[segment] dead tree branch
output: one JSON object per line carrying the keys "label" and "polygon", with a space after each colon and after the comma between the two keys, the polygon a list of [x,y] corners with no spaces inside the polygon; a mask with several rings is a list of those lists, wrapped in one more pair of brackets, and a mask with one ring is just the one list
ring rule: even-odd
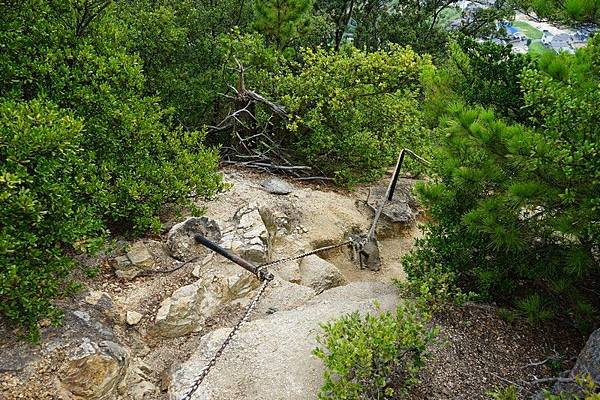
{"label": "dead tree branch", "polygon": [[[290,117],[285,107],[270,100],[255,91],[246,88],[245,73],[246,69],[238,60],[234,58],[237,68],[231,68],[239,73],[236,85],[228,85],[229,91],[220,95],[234,103],[231,111],[216,125],[208,127],[207,133],[231,132],[232,145],[223,147],[223,163],[245,166],[271,172],[282,172],[293,176],[298,179],[313,180],[327,180],[317,175],[310,174],[311,168],[307,166],[297,165],[290,160],[294,158],[287,154],[283,136],[278,137],[273,132],[275,118],[288,123]],[[257,106],[266,111],[266,119],[264,114],[257,115]]]}

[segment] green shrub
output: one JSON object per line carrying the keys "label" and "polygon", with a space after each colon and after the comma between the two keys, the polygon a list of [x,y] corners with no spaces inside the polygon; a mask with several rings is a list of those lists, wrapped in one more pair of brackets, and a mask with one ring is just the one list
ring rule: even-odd
{"label": "green shrub", "polygon": [[487,395],[491,397],[494,400],[518,400],[518,392],[516,386],[510,384],[509,386],[496,390],[492,392],[488,392]]}
{"label": "green shrub", "polygon": [[94,195],[90,200],[105,220],[113,227],[141,232],[157,227],[156,213],[163,203],[181,201],[194,191],[199,195],[210,195],[218,188],[220,180],[216,173],[217,151],[208,150],[202,145],[203,134],[173,129],[168,112],[159,107],[157,98],[144,96],[144,83],[143,66],[138,56],[131,54],[128,48],[127,32],[115,17],[112,5],[99,13],[81,32],[63,19],[61,15],[73,15],[83,19],[96,11],[92,3],[86,3],[83,9],[68,1],[48,2],[29,0],[10,7],[0,17],[1,26],[0,39],[7,44],[2,61],[0,95],[22,101],[42,96],[71,111],[73,115],[84,120],[85,126],[81,139],[82,156],[94,171],[89,184],[94,187]]}
{"label": "green shrub", "polygon": [[[461,305],[468,301],[476,299],[477,295],[472,292],[465,293],[458,285],[458,281],[455,273],[437,264],[432,260],[427,260],[424,253],[415,252],[407,255],[402,260],[403,265],[411,271],[411,279],[404,281],[395,281],[398,286],[406,295],[415,297],[421,303],[433,311],[439,311],[449,304]],[[417,245],[419,244],[422,239],[416,239]]]}
{"label": "green shrub", "polygon": [[524,103],[530,117],[527,125],[512,124],[501,119],[491,110],[457,104],[450,106],[440,125],[444,139],[432,158],[433,181],[416,187],[432,218],[426,227],[425,238],[418,241],[416,251],[404,261],[410,280],[422,280],[433,268],[452,277],[456,285],[464,291],[474,291],[484,299],[500,300],[505,303],[521,298],[520,306],[529,320],[549,319],[548,306],[557,306],[571,315],[583,329],[591,327],[595,311],[588,293],[579,289],[600,279],[600,270],[596,254],[600,244],[600,131],[598,126],[600,93],[597,89],[600,77],[597,70],[599,41],[593,39],[588,48],[579,50],[576,55],[543,56],[538,67],[525,69],[520,77]]}
{"label": "green shrub", "polygon": [[[597,244],[597,197],[599,181],[587,171],[599,159],[593,157],[595,147],[583,141],[578,143],[574,131],[564,140],[516,125],[508,125],[496,119],[492,112],[455,106],[451,110],[451,115],[444,123],[446,135],[444,145],[434,158],[435,181],[419,186],[417,191],[433,218],[427,227],[425,238],[417,242],[417,249],[404,263],[410,280],[422,280],[435,266],[441,274],[449,274],[463,291],[474,291],[485,299],[510,300],[517,291],[536,293],[544,298],[543,303],[552,299],[560,299],[573,307],[580,302],[576,283],[586,279],[594,279],[599,269],[591,251]],[[582,154],[592,152],[571,167],[561,167],[569,162],[571,146],[578,146]]]}
{"label": "green shrub", "polygon": [[410,49],[391,45],[390,50],[368,53],[352,47],[345,47],[338,51],[320,49],[303,51],[300,56],[302,65],[297,72],[285,74],[276,79],[276,98],[285,105],[293,116],[286,132],[282,133],[293,152],[305,162],[328,175],[335,177],[338,183],[349,185],[374,179],[380,176],[396,158],[400,149],[404,147],[412,148],[421,153],[426,137],[418,107],[421,90],[420,78],[423,71],[431,67],[430,58],[420,56]]}
{"label": "green shrub", "polygon": [[209,196],[220,187],[221,179],[217,172],[218,151],[204,147],[204,134],[175,128],[170,119],[170,111],[161,109],[157,98],[144,96],[144,77],[141,60],[127,49],[127,33],[115,17],[112,2],[105,9],[95,2],[84,2],[27,0],[4,7],[0,17],[0,41],[3,45],[0,61],[0,99],[2,105],[0,151],[2,195],[0,254],[0,312],[30,329],[32,335],[36,335],[35,322],[46,315],[57,318],[58,312],[51,306],[51,299],[67,294],[72,286],[64,280],[73,264],[65,255],[69,251],[97,246],[99,240],[90,240],[106,227],[126,233],[142,233],[160,227],[157,215],[165,203],[187,203],[192,195]]}
{"label": "green shrub", "polygon": [[89,178],[94,172],[92,165],[86,164],[81,144],[83,137],[83,123],[50,103],[39,101],[24,103],[3,100],[0,104],[0,312],[28,328],[32,338],[37,334],[36,323],[39,318],[48,316],[56,321],[59,315],[50,300],[69,292],[73,284],[64,280],[74,263],[65,254],[66,249],[87,249],[98,244],[98,234],[102,232],[102,221],[90,200],[94,194]]}
{"label": "green shrub", "polygon": [[428,346],[437,335],[437,328],[426,328],[426,320],[413,305],[398,306],[396,313],[386,312],[377,316],[368,314],[362,317],[356,312],[329,323],[323,324],[324,336],[317,339],[321,347],[315,349],[313,353],[324,362],[326,368],[324,374],[325,382],[319,394],[319,399],[375,399],[396,397],[405,393],[410,386],[417,382],[417,373],[424,366],[428,356]]}

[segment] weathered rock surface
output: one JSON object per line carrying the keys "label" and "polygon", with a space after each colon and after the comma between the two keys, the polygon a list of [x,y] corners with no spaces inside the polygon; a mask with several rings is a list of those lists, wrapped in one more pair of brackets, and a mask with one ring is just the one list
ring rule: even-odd
{"label": "weathered rock surface", "polygon": [[316,292],[311,288],[282,280],[276,278],[269,286],[258,305],[254,314],[256,316],[261,315],[272,314],[276,312],[290,310],[299,307],[316,296]]}
{"label": "weathered rock surface", "polygon": [[84,339],[80,346],[72,353],[70,357],[61,367],[57,377],[57,384],[59,392],[67,398],[78,398],[94,400],[115,398],[113,392],[126,374],[128,361],[128,352],[116,342],[104,341],[98,343]]}
{"label": "weathered rock surface", "polygon": [[153,257],[143,241],[133,243],[126,255],[117,257],[113,260],[113,265],[115,269],[115,273],[119,278],[126,279],[133,279],[145,270],[154,266],[155,262]]}
{"label": "weathered rock surface", "polygon": [[[277,312],[262,319],[258,319],[247,323],[191,399],[198,400],[269,399],[302,400],[315,398],[322,383],[323,363],[311,354],[316,345],[316,336],[320,331],[319,324],[357,310],[361,312],[377,312],[374,302],[378,302],[382,310],[391,310],[399,303],[399,297],[393,284],[361,282],[335,288],[325,292],[296,309]],[[179,400],[186,391],[229,332],[229,329],[218,329],[203,337],[197,351],[172,374],[168,397],[173,400]]]}
{"label": "weathered rock surface", "polygon": [[293,260],[295,261],[289,261],[275,267],[272,272],[277,276],[284,280],[289,282],[294,283],[300,284],[302,279],[300,273],[300,265],[299,261]]}
{"label": "weathered rock surface", "polygon": [[261,184],[262,188],[266,191],[273,194],[284,195],[288,194],[294,191],[293,187],[285,181],[281,179],[273,177],[263,181]]}
{"label": "weathered rock surface", "polygon": [[236,214],[235,218],[237,225],[235,229],[224,234],[221,240],[221,246],[226,249],[231,250],[243,258],[256,263],[263,263],[269,260],[269,236],[267,228],[259,212],[258,205],[254,204],[240,209]]}
{"label": "weathered rock surface", "polygon": [[214,293],[207,289],[205,285],[200,280],[192,284],[179,288],[168,298],[162,302],[155,318],[155,333],[162,336],[169,337],[175,337],[185,335],[199,330],[206,319],[213,313],[220,303],[220,301]]}
{"label": "weathered rock surface", "polygon": [[254,275],[244,270],[240,267],[224,259],[219,255],[219,261],[213,264],[201,266],[193,271],[194,276],[204,283],[208,291],[222,303],[243,297],[247,295],[259,285],[259,282]]}
{"label": "weathered rock surface", "polygon": [[170,230],[167,236],[167,246],[172,256],[181,261],[186,261],[204,254],[208,254],[208,249],[196,242],[194,236],[198,234],[205,236],[209,239],[218,242],[221,238],[221,230],[217,221],[206,217],[192,217],[179,224],[174,225]]}
{"label": "weathered rock surface", "polygon": [[300,267],[301,284],[310,287],[315,290],[318,294],[328,289],[345,284],[346,281],[343,275],[337,267],[321,258],[316,255],[311,255],[301,260]]}
{"label": "weathered rock surface", "polygon": [[[393,199],[387,202],[383,209],[382,213],[390,222],[407,224],[414,223],[418,212],[418,204],[411,192],[412,182],[410,181],[401,179],[396,187]],[[368,202],[372,207],[377,208],[385,198],[387,187],[382,185],[372,188]]]}
{"label": "weathered rock surface", "polygon": [[157,387],[153,382],[151,367],[139,360],[136,360],[130,368],[130,371],[127,376],[125,382],[125,390],[128,396],[126,397],[135,400],[145,400],[156,399],[158,394],[159,389]]}
{"label": "weathered rock surface", "polygon": [[[600,329],[597,329],[591,334],[577,359],[575,366],[571,370],[564,374],[566,378],[584,377],[589,374],[592,380],[596,382],[600,382]],[[557,382],[550,392],[553,394],[567,393],[583,397],[582,389],[574,382]],[[545,397],[540,393],[533,399],[541,400]]]}

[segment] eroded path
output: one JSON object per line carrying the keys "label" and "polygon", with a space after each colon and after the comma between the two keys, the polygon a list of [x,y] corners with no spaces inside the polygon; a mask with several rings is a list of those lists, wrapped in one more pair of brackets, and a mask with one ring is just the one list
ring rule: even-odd
{"label": "eroded path", "polygon": [[[367,232],[376,203],[386,182],[350,193],[325,186],[287,182],[294,187],[287,195],[272,194],[262,186],[268,175],[228,168],[223,172],[230,188],[211,201],[197,203],[206,210],[204,219],[187,219],[187,215],[164,214],[165,232],[131,244],[121,240],[111,254],[81,261],[90,266],[100,266],[100,274],[93,279],[80,276],[88,289],[77,297],[58,302],[65,311],[64,325],[57,327],[44,326],[41,344],[34,346],[15,340],[16,332],[0,320],[0,400],[35,399],[179,400],[253,297],[259,284],[256,278],[230,262],[193,243],[191,236],[202,223],[221,245],[257,263],[278,259],[346,240],[348,233]],[[361,270],[350,258],[350,249],[337,250],[274,267],[277,278],[269,287],[255,312],[192,399],[312,399],[321,385],[322,364],[311,354],[322,323],[353,311],[378,312],[373,303],[380,303],[380,310],[392,310],[401,300],[392,279],[405,279],[399,259],[411,249],[418,233],[419,210],[409,194],[413,180],[403,179],[397,190],[397,202],[389,215],[404,222],[393,223],[384,218],[378,227],[382,265],[381,271]],[[524,370],[523,366],[557,352],[568,358],[577,352],[582,342],[565,338],[564,330],[535,328],[502,320],[493,306],[471,306],[463,308],[450,308],[433,318],[442,328],[442,345],[433,349],[434,357],[422,375],[423,382],[412,391],[411,399],[486,399],[486,392],[508,380],[517,381],[527,375],[551,376],[545,364]]]}
{"label": "eroded path", "polygon": [[[62,327],[44,327],[42,341],[36,347],[17,341],[7,325],[0,325],[0,392],[5,399],[156,399],[177,398],[209,350],[237,319],[256,291],[258,280],[237,266],[186,241],[186,236],[167,235],[169,229],[185,220],[185,216],[165,215],[165,234],[133,243],[119,242],[112,254],[82,261],[91,266],[100,265],[100,275],[93,280],[81,275],[88,289],[75,298],[58,302],[66,311]],[[417,229],[414,223],[418,213],[414,205],[409,223],[401,226],[383,221],[380,228],[382,271],[361,270],[350,260],[350,249],[338,250],[281,265],[274,271],[277,276],[239,340],[211,375],[200,398],[290,398],[307,398],[305,393],[317,391],[322,368],[310,353],[321,322],[355,310],[372,311],[375,299],[387,310],[400,301],[391,279],[403,279],[399,258],[411,247]],[[224,173],[229,189],[210,201],[197,204],[206,210],[204,215],[218,226],[220,244],[258,263],[290,256],[325,245],[341,242],[351,233],[366,232],[371,222],[373,211],[365,202],[369,188],[361,188],[351,193],[313,184],[290,183],[293,187],[290,194],[274,194],[263,187],[267,175],[227,168]],[[239,387],[246,387],[258,372],[275,378],[280,375],[282,387],[263,385],[264,393],[255,387],[242,396]],[[295,379],[296,384],[289,383],[282,374],[291,367],[300,369],[288,379]],[[268,359],[252,359],[258,354],[268,354]],[[218,382],[240,382],[220,387]]]}

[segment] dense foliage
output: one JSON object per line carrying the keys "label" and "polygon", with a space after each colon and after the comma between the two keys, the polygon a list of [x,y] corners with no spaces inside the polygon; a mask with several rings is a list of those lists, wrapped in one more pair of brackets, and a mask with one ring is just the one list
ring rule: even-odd
{"label": "dense foliage", "polygon": [[575,21],[580,22],[597,23],[600,18],[600,2],[597,0],[568,0],[564,1],[558,0],[513,0],[516,6],[525,12],[533,12],[537,15],[542,18],[553,20],[558,20],[564,22],[570,22]]}
{"label": "dense foliage", "polygon": [[415,307],[411,305],[399,306],[395,313],[385,312],[378,315],[367,314],[363,317],[357,312],[323,325],[324,336],[319,338],[320,347],[314,350],[314,354],[324,361],[326,369],[324,373],[325,382],[319,394],[319,399],[367,399],[396,398],[406,393],[408,388],[418,382],[417,375],[428,357],[428,346],[437,336],[437,328],[426,328],[426,317]]}
{"label": "dense foliage", "polygon": [[451,273],[460,287],[476,290],[483,298],[514,299],[526,313],[550,316],[547,310],[554,303],[566,304],[582,328],[589,328],[589,319],[595,312],[586,288],[598,279],[599,267],[596,253],[599,247],[600,183],[598,108],[594,105],[599,101],[598,44],[596,39],[589,47],[573,55],[544,56],[538,68],[525,68],[521,74],[521,86],[525,107],[531,115],[526,126],[504,122],[489,110],[457,104],[450,107],[440,126],[444,134],[443,142],[433,158],[436,181],[419,187],[419,192],[433,219],[428,225],[426,239],[419,241],[419,249],[405,261],[407,270],[412,279],[422,279],[439,270]]}
{"label": "dense foliage", "polygon": [[202,146],[203,134],[172,127],[168,113],[158,105],[158,98],[144,96],[143,68],[140,59],[126,47],[125,33],[114,18],[105,17],[111,9],[110,2],[49,2],[33,0],[5,6],[0,16],[0,40],[3,44],[0,74],[0,95],[2,99],[2,119],[0,159],[2,167],[2,240],[0,272],[0,296],[2,313],[34,330],[36,320],[48,314],[55,316],[49,300],[63,293],[69,285],[64,280],[72,263],[65,255],[70,250],[84,250],[89,237],[106,226],[126,232],[142,232],[159,227],[157,215],[162,205],[185,200],[189,194],[210,195],[220,186],[219,177],[215,174],[217,153]]}
{"label": "dense foliage", "polygon": [[91,202],[96,186],[93,180],[94,165],[87,163],[82,145],[83,137],[83,123],[52,104],[37,100],[22,102],[5,100],[0,103],[0,184],[0,313],[29,327],[34,327],[38,317],[48,314],[57,317],[48,299],[68,292],[69,287],[62,284],[74,262],[63,256],[63,246],[76,245],[81,248],[97,245],[96,235],[102,233],[102,223]]}
{"label": "dense foliage", "polygon": [[402,147],[423,146],[425,133],[418,109],[420,91],[420,77],[424,70],[432,67],[428,57],[421,57],[410,49],[393,46],[388,50],[368,53],[347,46],[337,53],[320,49],[316,51],[308,50],[301,54],[302,67],[298,73],[293,72],[276,79],[276,89],[282,102],[293,115],[288,127],[292,138],[291,149],[305,162],[336,178],[338,182],[345,184],[368,181],[381,175],[385,168],[392,163]]}
{"label": "dense foliage", "polygon": [[[397,0],[393,1],[367,0],[315,0],[315,8],[331,18],[333,30],[329,34],[331,46],[337,50],[348,36],[348,26],[355,25],[352,39],[356,47],[374,51],[387,47],[389,43],[408,45],[420,53],[428,53],[435,56],[443,52],[444,46],[449,37],[448,22],[444,15],[458,13],[459,0]],[[508,18],[513,12],[506,1],[498,0],[492,8],[480,9],[459,25],[459,32],[474,36],[484,36],[494,31],[496,21]]]}

